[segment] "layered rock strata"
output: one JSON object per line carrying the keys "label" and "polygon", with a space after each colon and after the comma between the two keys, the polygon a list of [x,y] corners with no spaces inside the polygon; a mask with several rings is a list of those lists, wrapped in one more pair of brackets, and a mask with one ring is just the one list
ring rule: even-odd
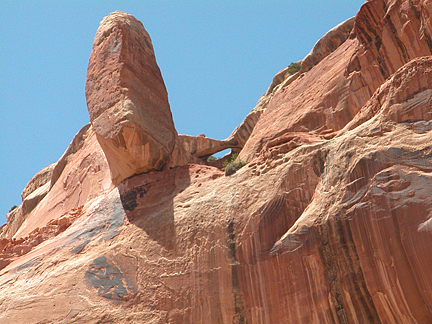
{"label": "layered rock strata", "polygon": [[235,129],[227,140],[236,143],[238,147],[243,147],[247,141],[260,117],[268,107],[269,103],[275,95],[282,89],[288,86],[304,73],[308,71],[331,53],[335,51],[349,36],[352,30],[354,23],[354,17],[353,17],[335,27],[327,33],[319,40],[311,51],[302,61],[296,62],[300,67],[299,71],[291,72],[289,67],[285,68],[277,73],[265,94],[261,97],[256,106],[246,117],[240,125]]}
{"label": "layered rock strata", "polygon": [[[24,203],[13,211],[14,215],[14,221],[8,222],[7,227],[8,228],[6,237],[19,239],[27,236],[37,228],[44,228],[52,219],[56,219],[74,209],[80,208],[94,198],[99,196],[112,189],[113,187],[110,176],[110,170],[103,151],[100,146],[93,129],[86,125],[75,137],[68,149],[59,161],[56,166],[59,173],[56,173],[55,167],[52,176],[55,181],[51,180],[52,186],[41,200],[27,215],[23,213]],[[63,160],[66,163],[60,168]],[[20,220],[21,224],[17,226],[20,223],[16,219]]]}
{"label": "layered rock strata", "polygon": [[32,193],[39,188],[45,185],[50,182],[52,177],[53,171],[56,166],[56,163],[54,163],[39,171],[36,175],[32,177],[26,186],[23,190],[21,196],[23,201]]}
{"label": "layered rock strata", "polygon": [[[92,126],[79,136],[61,172],[49,191],[18,228],[14,239],[0,239],[0,323],[248,323],[432,323],[431,221],[432,211],[432,57],[428,45],[432,4],[427,1],[389,1],[373,0],[365,3],[357,14],[350,37],[308,70],[288,77],[283,71],[269,89],[261,112],[251,114],[237,131],[245,145],[239,154],[249,163],[228,178],[216,167],[190,163],[170,169],[131,175],[113,187],[110,175],[111,166]],[[175,138],[173,152],[181,159],[209,154],[209,148],[223,145],[201,136],[182,142]],[[10,212],[9,218],[23,210],[21,206]]]}
{"label": "layered rock strata", "polygon": [[332,29],[323,36],[315,45],[309,54],[302,60],[300,72],[306,72],[311,69],[323,59],[338,48],[342,43],[344,43],[349,36],[353,28],[354,24],[355,18],[353,17],[340,24]]}

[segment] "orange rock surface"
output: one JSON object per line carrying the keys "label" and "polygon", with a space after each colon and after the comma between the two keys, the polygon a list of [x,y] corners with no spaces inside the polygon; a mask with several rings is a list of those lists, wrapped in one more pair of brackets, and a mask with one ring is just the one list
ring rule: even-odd
{"label": "orange rock surface", "polygon": [[[98,121],[80,131],[59,162],[30,181],[22,198],[37,205],[27,212],[24,203],[8,213],[8,223],[0,229],[0,323],[368,323],[432,323],[432,224],[432,40],[432,2],[424,0],[370,0],[363,5],[356,17],[330,31],[311,52],[310,65],[294,74],[281,71],[258,104],[227,140],[215,141],[201,136],[180,138],[172,128],[167,143],[161,141],[163,147],[173,147],[167,162],[172,168],[144,172],[138,168],[125,177],[110,179],[123,155],[114,155],[101,141],[100,134],[118,130],[118,124]],[[205,164],[200,158],[226,145],[240,151],[240,158],[248,163],[232,175],[226,177],[221,169]],[[116,13],[109,18],[114,27],[129,15]],[[108,95],[117,95],[117,83],[102,90]],[[90,98],[89,111],[103,103],[95,96]],[[109,33],[97,36],[102,44],[110,39]],[[161,107],[170,118],[169,106],[162,100]],[[122,26],[125,36],[135,29]],[[91,62],[100,60],[94,49]],[[155,74],[156,84],[164,84]]]}
{"label": "orange rock surface", "polygon": [[91,122],[100,144],[104,150],[111,170],[113,182],[117,183],[136,173],[152,170],[160,170],[164,169],[171,157],[177,135],[168,102],[168,97],[160,71],[157,65],[151,41],[141,22],[130,15],[119,12],[115,12],[104,18],[96,34],[88,68],[86,87],[86,97]]}

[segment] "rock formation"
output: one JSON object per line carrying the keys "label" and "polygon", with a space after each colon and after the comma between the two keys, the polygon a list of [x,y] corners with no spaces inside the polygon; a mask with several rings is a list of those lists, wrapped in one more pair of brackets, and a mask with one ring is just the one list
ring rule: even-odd
{"label": "rock formation", "polygon": [[342,43],[344,43],[349,36],[352,30],[354,24],[355,18],[353,17],[340,24],[332,29],[328,32],[316,43],[314,47],[308,55],[302,60],[301,65],[301,72],[306,72],[308,71],[317,64],[323,59],[338,48]]}
{"label": "rock formation", "polygon": [[[367,1],[362,7],[355,18],[354,26],[349,38],[332,52],[332,55],[325,56],[320,63],[321,68],[316,65],[307,72],[298,76],[298,81],[280,89],[275,93],[264,114],[260,118],[241,154],[243,160],[250,161],[259,153],[266,142],[287,133],[310,132],[317,135],[334,134],[348,123],[384,81],[403,65],[407,63],[413,58],[430,55],[432,50],[430,38],[432,27],[428,22],[429,8],[423,1],[397,1],[393,3],[388,1]],[[327,66],[324,72],[322,66]]]}
{"label": "rock formation", "polygon": [[[258,104],[228,139],[220,141],[177,134],[174,128],[163,84],[148,37],[141,25],[131,16],[117,12],[104,19],[96,36],[89,68],[87,95],[92,124],[80,131],[59,162],[35,175],[23,192],[24,203],[8,213],[8,223],[0,229],[0,323],[358,323],[432,323],[432,229],[432,49],[430,45],[432,2],[419,0],[369,0],[362,7],[356,17],[328,33],[314,50],[313,64],[292,75],[285,70],[280,72]],[[234,147],[248,164],[230,176],[200,159],[223,147]],[[154,141],[140,166],[133,162],[149,137]],[[162,124],[145,128],[153,113],[161,110]],[[159,126],[164,129],[164,139],[152,136]],[[124,54],[138,66],[120,64]],[[107,78],[108,69],[119,74]],[[36,205],[26,208],[25,200]]]}
{"label": "rock formation", "polygon": [[86,91],[88,109],[92,126],[109,164],[113,183],[117,184],[135,174],[156,170],[161,170],[186,164],[204,156],[208,156],[222,150],[237,146],[231,141],[218,141],[205,138],[186,136],[178,138],[169,106],[167,93],[155,56],[150,37],[143,27],[142,23],[132,16],[121,12],[115,12],[104,18],[96,34],[88,68]]}
{"label": "rock formation", "polygon": [[179,135],[178,140],[179,144],[188,152],[194,156],[200,158],[204,158],[216,153],[224,150],[228,148],[240,148],[242,147],[234,138],[230,138],[225,140],[215,140],[208,138],[203,134],[197,136],[183,135]]}
{"label": "rock formation", "polygon": [[86,97],[91,123],[100,144],[104,151],[111,170],[113,182],[117,184],[131,175],[152,170],[163,170],[167,165],[174,147],[177,134],[174,125],[169,107],[167,94],[163,80],[155,58],[152,43],[142,24],[131,15],[115,12],[107,17],[102,21],[96,34],[88,68],[86,87]]}

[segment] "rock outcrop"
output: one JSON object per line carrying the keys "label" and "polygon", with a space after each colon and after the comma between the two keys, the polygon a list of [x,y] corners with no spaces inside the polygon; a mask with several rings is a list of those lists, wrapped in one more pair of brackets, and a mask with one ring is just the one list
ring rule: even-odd
{"label": "rock outcrop", "polygon": [[123,180],[133,175],[154,170],[164,170],[168,168],[184,165],[190,162],[199,162],[199,159],[229,148],[238,147],[236,143],[231,140],[220,141],[207,138],[187,136],[178,137],[173,121],[168,101],[168,96],[155,56],[150,37],[141,23],[131,15],[116,11],[103,19],[96,34],[88,68],[86,87],[87,102],[91,123],[109,164],[113,183],[117,185]]}
{"label": "rock outcrop", "polygon": [[126,178],[138,173],[146,172],[152,170],[163,170],[167,166],[174,148],[177,135],[169,106],[167,92],[159,69],[157,65],[152,44],[149,36],[141,23],[133,16],[119,12],[111,14],[102,21],[95,37],[93,48],[89,63],[86,86],[86,97],[91,123],[110,166],[113,182],[117,184]]}
{"label": "rock outcrop", "polygon": [[315,45],[309,54],[302,60],[300,72],[306,72],[311,69],[323,59],[338,48],[342,43],[344,43],[349,36],[353,28],[355,18],[353,17],[340,24],[332,29],[323,36]]}
{"label": "rock outcrop", "polygon": [[179,144],[185,149],[185,151],[198,158],[206,158],[211,155],[229,148],[242,148],[242,146],[238,144],[238,142],[232,138],[224,140],[216,140],[208,138],[204,134],[197,136],[183,135],[179,135],[178,140]]}
{"label": "rock outcrop", "polygon": [[301,61],[291,64],[299,64],[299,71],[290,72],[290,67],[285,68],[277,73],[265,94],[261,97],[256,106],[246,117],[240,125],[235,129],[227,140],[236,143],[238,147],[243,147],[246,143],[260,117],[267,108],[268,104],[276,93],[285,87],[289,86],[293,82],[302,74],[308,71],[331,53],[335,51],[348,37],[352,30],[354,22],[354,17],[353,17],[335,27],[323,36],[315,45],[309,54]]}
{"label": "rock outcrop", "polygon": [[[9,232],[8,238],[20,238],[25,237],[37,228],[44,228],[51,220],[56,219],[74,209],[80,208],[88,202],[112,189],[113,186],[111,180],[109,167],[92,127],[86,125],[75,137],[71,144],[57,164],[52,176],[56,178],[56,181],[51,180],[52,186],[40,202],[33,208],[29,214],[22,214],[22,224],[17,229],[14,221],[9,224],[15,229]],[[22,213],[24,204],[17,209],[17,214]],[[58,173],[55,170],[59,166]]]}
{"label": "rock outcrop", "polygon": [[273,96],[265,111],[258,121],[241,155],[244,160],[250,161],[257,156],[266,142],[287,133],[308,132],[319,135],[324,134],[328,137],[333,136],[351,120],[385,80],[413,58],[431,55],[432,47],[429,46],[432,29],[429,19],[428,3],[420,1],[367,1],[361,8],[356,17],[350,37],[306,73],[300,74],[297,81],[282,88]]}
{"label": "rock outcrop", "polygon": [[[178,136],[173,127],[161,150],[169,146],[166,164],[173,168],[131,169],[132,174],[111,178],[123,157],[130,162],[130,155],[110,155],[102,135],[116,129],[123,134],[123,121],[106,124],[109,113],[80,132],[55,167],[51,177],[37,176],[24,201],[46,186],[48,192],[24,218],[24,204],[8,213],[8,224],[0,230],[0,323],[329,323],[432,323],[432,225],[432,47],[428,46],[431,28],[432,1],[408,0],[370,0],[364,4],[354,19],[351,32],[342,28],[346,40],[332,47],[310,68],[292,75],[281,71],[257,106],[227,140],[217,141],[203,137]],[[234,147],[248,164],[228,177],[218,168],[202,164],[201,158],[226,145]],[[130,15],[116,13],[103,21],[114,28],[103,35],[101,44],[115,34],[106,57],[114,57],[126,41],[115,42],[140,26]],[[108,99],[118,94],[128,102],[126,89],[107,77],[101,91]],[[89,109],[108,103],[91,92]],[[325,37],[322,44],[333,38],[338,27]],[[134,120],[138,110],[129,110],[128,120]],[[159,92],[140,93],[157,99]],[[21,224],[13,220],[21,216]],[[172,122],[170,112],[165,116]]]}
{"label": "rock outcrop", "polygon": [[34,176],[30,180],[26,186],[23,190],[21,196],[23,201],[34,191],[50,182],[52,177],[53,171],[56,166],[57,163],[54,163],[41,170]]}

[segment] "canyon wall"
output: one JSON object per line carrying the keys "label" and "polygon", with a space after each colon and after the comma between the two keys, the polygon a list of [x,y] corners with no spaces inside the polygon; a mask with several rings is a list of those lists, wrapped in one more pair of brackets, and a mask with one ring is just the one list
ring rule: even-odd
{"label": "canyon wall", "polygon": [[[23,190],[23,203],[8,214],[8,223],[0,229],[0,323],[381,323],[432,323],[432,314],[432,152],[432,2],[427,0],[368,0],[354,18],[334,28],[321,39],[295,72],[281,71],[256,106],[229,138],[222,141],[176,134],[165,90],[149,37],[138,20],[118,11],[103,20],[97,33],[89,65],[86,91],[91,124],[82,129],[58,162],[40,171]],[[246,165],[229,177],[205,160],[208,155],[228,147],[235,149]]]}

